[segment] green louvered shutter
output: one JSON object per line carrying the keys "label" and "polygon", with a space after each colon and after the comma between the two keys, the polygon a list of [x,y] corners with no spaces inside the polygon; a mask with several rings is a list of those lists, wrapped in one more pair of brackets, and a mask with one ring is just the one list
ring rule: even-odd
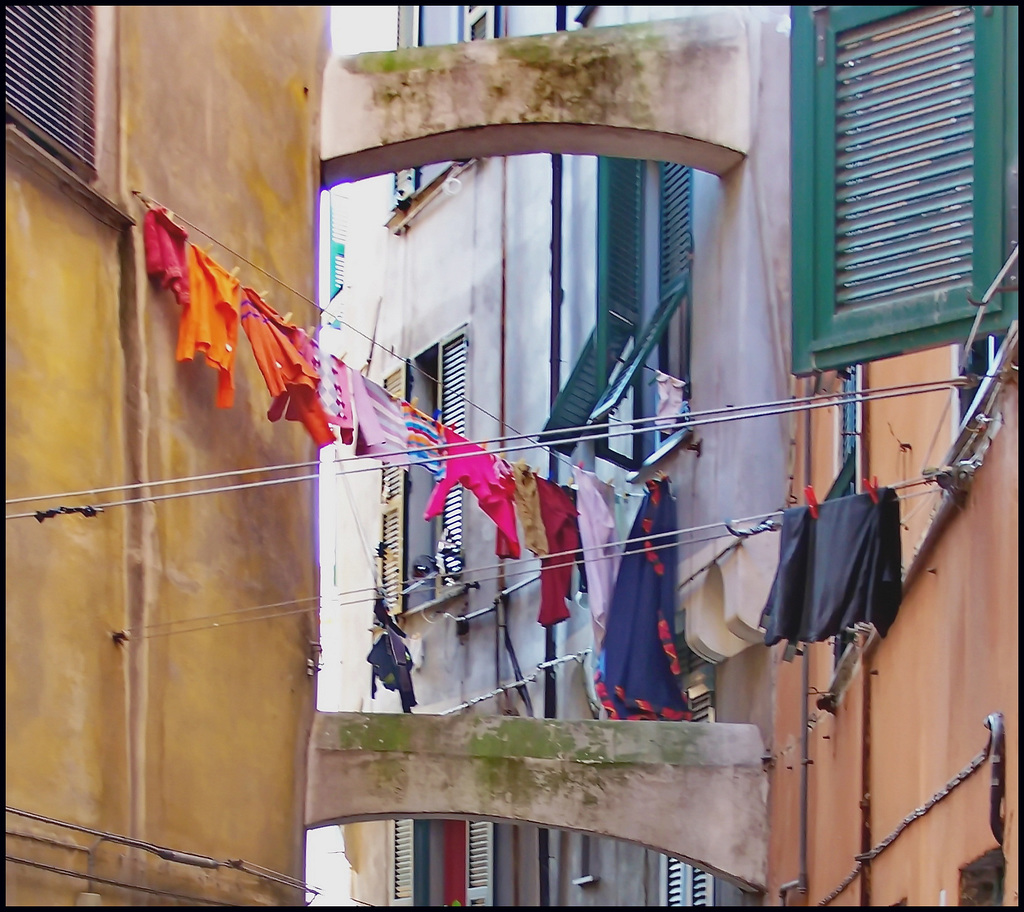
{"label": "green louvered shutter", "polygon": [[565,443],[557,443],[557,430],[578,428],[585,425],[605,388],[615,366],[635,332],[640,319],[642,296],[642,227],[644,162],[630,159],[599,158],[598,165],[597,319],[595,329],[586,342],[568,380],[562,388],[553,406],[541,439],[566,454],[572,453],[580,433],[574,430],[565,431]]}
{"label": "green louvered shutter", "polygon": [[330,300],[345,288],[345,266],[349,199],[346,187],[334,187],[330,193],[330,289]]}
{"label": "green louvered shutter", "polygon": [[[975,315],[967,296],[980,297],[1006,258],[1004,207],[1007,203],[1008,159],[1016,159],[1016,114],[1013,110],[1013,153],[1004,148],[1011,111],[1006,88],[1006,29],[1017,12],[1003,7],[926,6],[922,7],[793,7],[793,256],[794,372],[827,369],[965,338]],[[1004,328],[1016,314],[1016,296],[1006,295],[991,302],[987,327]]]}
{"label": "green louvered shutter", "polygon": [[[630,358],[606,389],[589,417],[591,422],[603,422],[636,381],[638,374],[662,339],[677,311],[682,305],[683,319],[684,350],[688,350],[690,315],[690,268],[693,248],[692,229],[692,168],[664,161],[659,166],[659,305],[642,330],[637,333]],[[684,379],[688,379],[688,371],[684,363]]]}

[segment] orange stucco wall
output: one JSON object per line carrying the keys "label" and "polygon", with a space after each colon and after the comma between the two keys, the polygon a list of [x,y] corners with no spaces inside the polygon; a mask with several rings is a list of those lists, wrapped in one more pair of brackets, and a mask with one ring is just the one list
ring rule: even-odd
{"label": "orange stucco wall", "polygon": [[[877,845],[976,756],[987,745],[986,715],[999,711],[1005,717],[1007,773],[1004,904],[1017,905],[1017,636],[1017,492],[1017,388],[1013,383],[1004,389],[998,408],[1004,422],[977,472],[965,507],[955,515],[905,591],[899,614],[887,637],[865,652],[834,713],[817,707],[817,693],[829,689],[834,667],[832,643],[810,646],[807,893],[789,892],[788,903],[814,905],[833,892],[855,868],[855,855]],[[987,763],[939,804],[913,823],[830,903],[837,906],[862,904],[891,905],[905,899],[909,905],[958,904],[960,869],[997,846],[989,827],[990,767]],[[948,392],[884,400],[865,407],[866,469],[884,485],[919,477],[922,467],[940,465],[960,415]],[[779,904],[778,887],[798,876],[801,656],[785,663],[781,645],[773,650],[777,683],[772,778],[771,904]],[[952,376],[953,353],[945,347],[870,365],[866,384],[876,388]],[[939,499],[937,486],[903,489],[903,567],[914,559]],[[811,418],[815,490],[826,491],[834,471],[835,421],[822,411]],[[796,478],[805,478],[800,458]]]}

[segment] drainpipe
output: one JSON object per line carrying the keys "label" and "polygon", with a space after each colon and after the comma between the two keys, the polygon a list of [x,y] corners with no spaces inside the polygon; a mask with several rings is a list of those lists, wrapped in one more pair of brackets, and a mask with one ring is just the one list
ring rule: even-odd
{"label": "drainpipe", "polygon": [[[551,241],[551,273],[549,375],[550,379],[550,401],[553,406],[557,398],[560,386],[562,279],[562,200],[563,192],[562,155],[552,152]],[[539,906],[550,906],[550,830],[541,827],[538,832]],[[557,699],[554,667],[548,667],[545,671],[544,696],[544,718],[557,718]],[[545,662],[556,658],[554,630],[548,626],[545,630]],[[566,6],[556,6],[556,32],[566,31]],[[549,456],[549,478],[557,477],[557,460],[553,452]]]}
{"label": "drainpipe", "polygon": [[[500,327],[499,360],[499,438],[506,436],[506,381],[507,335],[506,331],[507,307],[507,157],[502,157],[501,223],[500,228],[501,257],[500,276]],[[501,622],[495,626],[494,654],[495,660],[495,687],[501,688]],[[498,605],[505,583],[504,558],[499,561],[495,607],[499,613],[499,621],[503,622],[507,604]]]}
{"label": "drainpipe", "polygon": [[991,732],[989,752],[991,767],[990,806],[990,827],[993,835],[1000,846],[1004,844],[1004,821],[1002,815],[1002,804],[1005,791],[1005,778],[1003,772],[1005,759],[1004,748],[1004,718],[1002,712],[994,712],[986,718],[985,725]]}
{"label": "drainpipe", "polygon": [[[802,645],[801,696],[801,750],[800,773],[799,814],[799,866],[797,879],[782,884],[779,889],[780,905],[786,905],[788,893],[795,889],[801,894],[806,894],[808,882],[807,873],[808,809],[809,723],[808,701],[810,694],[809,647],[806,643]],[[811,434],[811,410],[804,410],[804,461],[805,485],[813,484],[811,468],[812,457]],[[808,380],[809,389],[805,393],[806,397],[814,394],[815,379],[811,376]]]}

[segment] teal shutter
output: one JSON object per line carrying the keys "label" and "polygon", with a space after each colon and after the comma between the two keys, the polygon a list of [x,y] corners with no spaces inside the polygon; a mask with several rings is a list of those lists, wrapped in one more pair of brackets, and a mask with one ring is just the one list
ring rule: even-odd
{"label": "teal shutter", "polygon": [[[598,162],[598,245],[597,321],[595,329],[586,342],[569,378],[559,392],[540,440],[568,455],[574,450],[580,432],[572,429],[584,426],[605,389],[612,371],[633,335],[639,322],[642,297],[642,250],[643,162],[631,159],[601,158]],[[558,444],[560,429],[570,429],[564,434],[565,442]]]}
{"label": "teal shutter", "polygon": [[329,195],[330,205],[330,301],[345,287],[345,264],[348,214],[347,210],[348,204],[347,193],[339,188],[334,188]]}
{"label": "teal shutter", "polygon": [[683,305],[684,329],[684,347],[688,347],[690,306],[690,268],[693,247],[692,232],[692,169],[678,164],[659,163],[659,305],[641,332],[637,333],[630,359],[606,389],[589,417],[591,422],[603,422],[637,380],[637,376],[663,337],[678,309]]}
{"label": "teal shutter", "polygon": [[[976,314],[967,297],[980,298],[1005,259],[1003,233],[1006,190],[1008,107],[1005,88],[1007,10],[1003,7],[794,7],[792,44],[793,262],[794,373],[828,369],[965,338]],[[985,329],[1004,328],[1016,315],[1016,295],[996,297],[989,306]]]}

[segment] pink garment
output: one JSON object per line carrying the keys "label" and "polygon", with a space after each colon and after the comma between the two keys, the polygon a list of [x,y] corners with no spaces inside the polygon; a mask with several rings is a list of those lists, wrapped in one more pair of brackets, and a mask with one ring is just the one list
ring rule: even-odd
{"label": "pink garment", "polygon": [[356,415],[355,456],[372,456],[387,464],[407,467],[411,462],[408,452],[408,433],[400,402],[394,398],[381,387],[354,370],[349,370]]}
{"label": "pink garment", "polygon": [[578,522],[581,541],[583,548],[588,594],[588,601],[594,635],[594,651],[599,652],[604,638],[606,617],[621,558],[621,547],[616,541],[617,537],[612,505],[614,501],[614,488],[600,480],[596,474],[576,468]]}
{"label": "pink garment", "polygon": [[499,557],[519,558],[521,554],[514,507],[514,476],[508,463],[467,440],[449,427],[443,427],[446,445],[440,453],[447,458],[444,475],[434,488],[425,509],[424,518],[428,520],[442,513],[448,492],[459,482],[475,495],[481,508],[494,521],[498,528],[495,552]]}
{"label": "pink garment", "polygon": [[190,304],[189,275],[186,256],[187,231],[172,220],[165,208],[152,208],[147,210],[143,223],[143,235],[147,275],[159,283],[160,287],[171,290],[180,306]]}
{"label": "pink garment", "polygon": [[352,444],[354,435],[354,410],[348,367],[333,354],[323,355],[316,339],[308,335],[299,328],[297,332],[301,341],[299,348],[299,354],[310,363],[318,375],[318,397],[328,422],[336,426],[339,430],[341,441],[346,444]]}

